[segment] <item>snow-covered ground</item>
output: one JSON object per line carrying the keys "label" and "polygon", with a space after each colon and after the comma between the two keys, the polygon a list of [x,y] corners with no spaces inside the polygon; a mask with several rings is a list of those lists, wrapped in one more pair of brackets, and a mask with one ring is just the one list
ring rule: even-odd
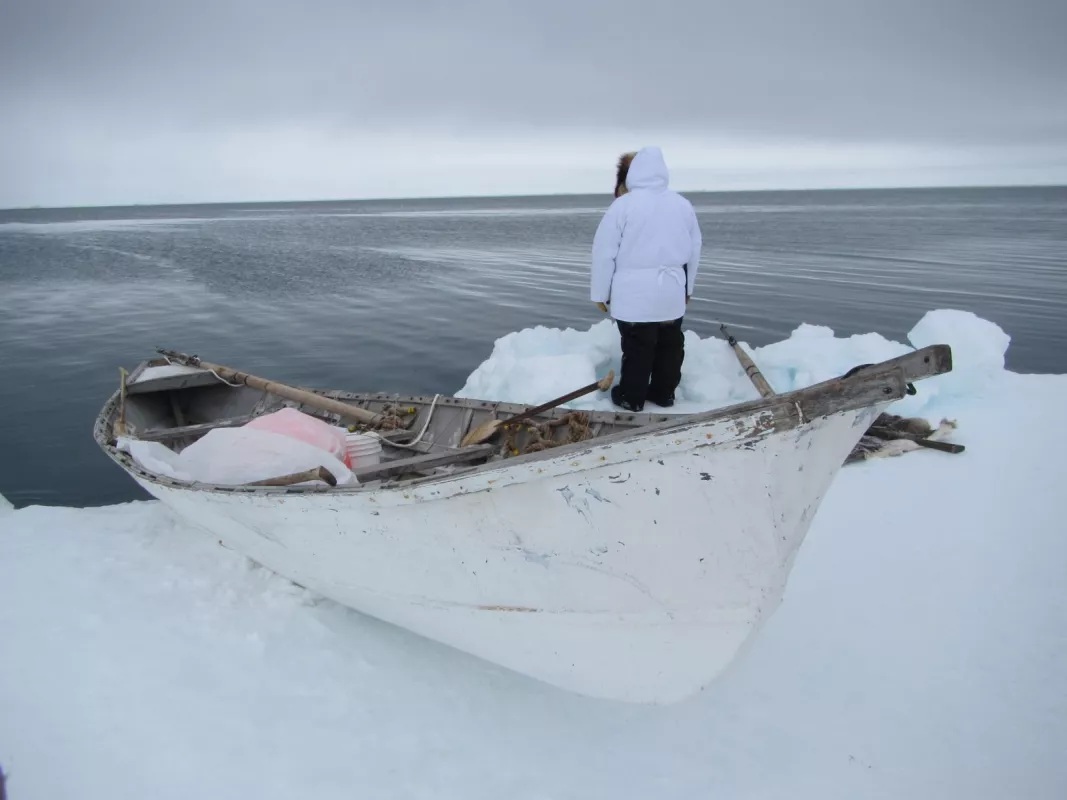
{"label": "snow-covered ground", "polygon": [[[154,502],[104,508],[0,508],[0,759],[11,800],[71,798],[941,798],[1061,798],[1067,795],[1067,545],[1059,464],[1067,444],[1067,376],[1011,374],[1002,369],[1008,337],[991,324],[959,312],[937,312],[915,326],[912,344],[946,341],[955,347],[956,372],[918,386],[921,391],[892,410],[960,423],[952,439],[968,446],[961,456],[923,450],[843,468],[801,550],[782,606],[725,675],[695,698],[667,707],[629,706],[569,695],[317,599],[187,527]],[[589,382],[617,357],[610,324],[586,332],[524,331],[506,338],[467,383],[466,392],[534,402]],[[757,362],[779,392],[905,350],[875,335],[837,340],[825,329],[805,327],[787,341],[753,351]],[[717,405],[751,395],[724,344],[691,338],[682,399],[693,406]]]}

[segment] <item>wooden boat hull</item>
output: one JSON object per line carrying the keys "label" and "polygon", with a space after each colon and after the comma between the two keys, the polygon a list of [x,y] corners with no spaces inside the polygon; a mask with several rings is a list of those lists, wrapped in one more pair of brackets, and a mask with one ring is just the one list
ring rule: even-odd
{"label": "wooden boat hull", "polygon": [[868,380],[848,398],[828,399],[798,393],[753,403],[729,413],[701,415],[542,453],[536,458],[505,459],[454,476],[390,487],[321,491],[192,487],[146,474],[112,446],[104,448],[148,492],[237,552],[336,602],[557,687],[593,697],[639,703],[668,703],[687,697],[715,678],[781,602],[793,561],[826,492],[847,455],[879,413],[904,393],[909,374],[891,370]]}
{"label": "wooden boat hull", "polygon": [[388,490],[350,495],[239,494],[170,488],[140,479],[142,486],[185,518],[205,528],[228,547],[314,591],[347,606],[548,683],[586,695],[635,702],[671,702],[696,691],[726,667],[745,640],[780,602],[795,554],[837,469],[877,412],[869,408],[819,419],[796,431],[736,439],[724,436],[723,424],[698,425],[653,442],[641,440],[591,447],[581,455],[414,488],[398,496]]}

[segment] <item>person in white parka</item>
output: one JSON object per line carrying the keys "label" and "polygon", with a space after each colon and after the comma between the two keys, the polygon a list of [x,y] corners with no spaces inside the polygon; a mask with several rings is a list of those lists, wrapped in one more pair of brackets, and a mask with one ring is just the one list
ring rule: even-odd
{"label": "person in white parka", "polygon": [[592,245],[591,298],[603,312],[609,310],[619,329],[622,349],[622,365],[619,382],[611,391],[612,400],[618,406],[634,412],[643,410],[646,400],[664,408],[673,405],[684,358],[683,317],[695,285],[703,240],[694,208],[688,200],[669,188],[669,173],[660,147],[648,147],[619,159],[616,197],[598,226]]}

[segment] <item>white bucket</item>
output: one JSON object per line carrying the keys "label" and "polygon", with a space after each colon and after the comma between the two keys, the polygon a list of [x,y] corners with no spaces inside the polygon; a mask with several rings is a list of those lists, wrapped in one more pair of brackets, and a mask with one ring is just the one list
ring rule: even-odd
{"label": "white bucket", "polygon": [[357,467],[374,465],[380,463],[381,457],[381,443],[379,437],[358,433],[346,433],[345,438],[347,451],[353,468]]}

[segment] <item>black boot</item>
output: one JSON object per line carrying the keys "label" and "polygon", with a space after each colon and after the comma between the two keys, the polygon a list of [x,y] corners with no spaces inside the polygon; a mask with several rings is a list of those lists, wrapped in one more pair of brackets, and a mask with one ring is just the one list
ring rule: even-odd
{"label": "black boot", "polygon": [[622,385],[612,386],[611,393],[612,402],[617,406],[634,413],[639,413],[643,408],[643,404],[639,407],[623,396]]}
{"label": "black boot", "polygon": [[668,408],[673,406],[675,402],[675,398],[673,394],[665,398],[661,398],[650,395],[647,398],[648,401],[662,408]]}

